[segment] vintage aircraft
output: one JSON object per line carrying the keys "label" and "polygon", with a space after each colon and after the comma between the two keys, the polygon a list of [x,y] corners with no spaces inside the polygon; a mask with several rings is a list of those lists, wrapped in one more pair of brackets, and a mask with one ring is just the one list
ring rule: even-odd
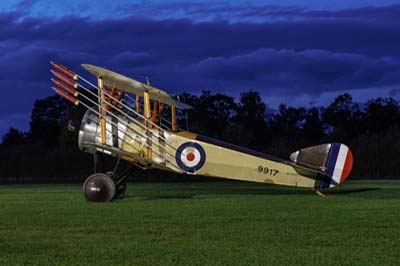
{"label": "vintage aircraft", "polygon": [[[80,126],[78,143],[81,150],[94,154],[96,165],[98,152],[119,158],[113,173],[95,173],[87,178],[83,186],[84,197],[89,201],[106,202],[123,197],[126,187],[126,178],[131,174],[129,170],[118,177],[115,170],[121,159],[143,169],[156,168],[183,174],[199,175],[298,187],[314,188],[318,195],[320,189],[332,188],[343,183],[351,172],[353,162],[352,153],[346,145],[337,143],[324,144],[298,150],[290,155],[291,162],[259,152],[179,129],[177,121],[177,109],[186,110],[192,107],[176,100],[164,91],[152,86],[103,68],[86,64],[81,66],[97,78],[97,86],[64,66],[54,62],[50,62],[55,69],[51,71],[57,79],[51,78],[57,87],[52,87],[55,92],[75,105],[83,105],[87,109]],[[166,109],[170,118],[166,123],[165,115]]]}

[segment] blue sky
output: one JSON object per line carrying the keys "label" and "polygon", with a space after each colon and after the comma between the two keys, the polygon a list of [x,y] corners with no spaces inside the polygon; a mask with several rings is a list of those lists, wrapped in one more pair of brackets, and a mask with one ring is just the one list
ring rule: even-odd
{"label": "blue sky", "polygon": [[52,94],[48,61],[53,60],[61,62],[81,74],[87,74],[78,66],[82,63],[96,64],[141,79],[149,75],[152,84],[173,93],[187,92],[199,93],[204,89],[236,96],[249,89],[258,90],[269,107],[276,108],[281,102],[294,106],[326,105],[340,93],[349,92],[355,100],[362,102],[377,96],[400,98],[400,1],[267,1],[263,2],[241,1],[104,1],[17,1],[1,0],[0,13],[0,78],[4,104],[0,108],[0,135],[4,134],[10,126],[25,130],[29,129],[29,116],[35,100]]}

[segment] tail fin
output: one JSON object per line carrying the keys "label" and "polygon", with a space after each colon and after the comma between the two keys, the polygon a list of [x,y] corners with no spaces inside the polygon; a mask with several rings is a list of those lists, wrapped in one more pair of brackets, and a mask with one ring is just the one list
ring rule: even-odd
{"label": "tail fin", "polygon": [[324,144],[302,149],[292,153],[290,157],[292,161],[301,166],[309,168],[322,173],[319,184],[316,185],[317,188],[330,188],[344,183],[352,170],[353,162],[353,158],[351,150],[346,145],[338,143],[332,143],[330,144]]}

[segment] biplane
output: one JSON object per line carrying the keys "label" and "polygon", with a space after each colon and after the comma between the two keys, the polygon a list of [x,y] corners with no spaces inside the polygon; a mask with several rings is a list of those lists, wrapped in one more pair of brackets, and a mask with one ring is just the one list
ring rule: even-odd
{"label": "biplane", "polygon": [[[62,65],[54,62],[49,62],[54,67],[51,71],[55,77],[51,79],[56,86],[52,90],[73,104],[84,106],[87,110],[82,119],[79,130],[78,143],[82,151],[94,154],[95,166],[98,154],[107,154],[119,159],[113,172],[96,172],[87,178],[83,185],[83,194],[88,201],[105,202],[124,197],[126,187],[126,181],[135,166],[144,169],[154,168],[178,173],[290,186],[311,188],[318,193],[320,189],[327,189],[342,184],[350,174],[353,162],[352,152],[346,145],[339,143],[327,143],[294,151],[290,156],[290,161],[277,158],[273,156],[180,129],[178,125],[178,113],[192,108],[179,101],[164,91],[147,84],[103,68],[87,64],[81,66],[95,76],[97,84],[93,83]],[[115,173],[120,160],[128,161],[132,167],[120,175]]]}

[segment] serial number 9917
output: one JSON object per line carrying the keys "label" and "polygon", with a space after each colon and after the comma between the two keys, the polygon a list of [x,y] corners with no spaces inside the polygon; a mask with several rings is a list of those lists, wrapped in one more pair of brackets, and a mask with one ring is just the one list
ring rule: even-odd
{"label": "serial number 9917", "polygon": [[257,171],[260,173],[267,174],[265,175],[275,176],[279,171],[280,170],[273,169],[267,168],[269,167],[264,167],[260,165],[259,167],[258,165]]}

